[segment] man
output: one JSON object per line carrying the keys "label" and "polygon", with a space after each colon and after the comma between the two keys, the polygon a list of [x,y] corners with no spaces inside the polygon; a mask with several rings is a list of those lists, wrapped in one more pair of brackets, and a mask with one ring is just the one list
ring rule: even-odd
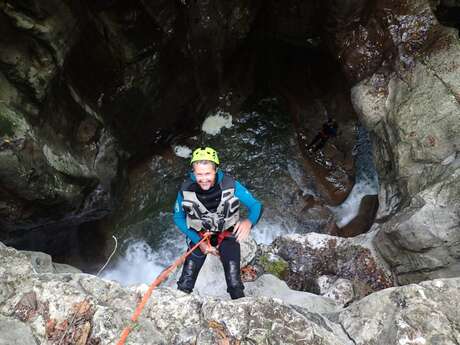
{"label": "man", "polygon": [[308,152],[315,152],[318,150],[323,148],[329,138],[332,138],[337,136],[338,127],[338,123],[332,118],[328,118],[327,122],[322,125],[322,128],[312,141],[307,147]]}
{"label": "man", "polygon": [[[258,222],[262,211],[262,205],[247,189],[238,182],[218,169],[219,159],[216,151],[209,147],[195,149],[192,155],[191,164],[193,170],[189,177],[182,185],[176,200],[174,212],[174,221],[178,228],[187,236],[189,248],[200,241],[202,236],[206,232],[211,232],[211,246],[204,242],[189,255],[184,264],[181,276],[177,284],[179,290],[189,293],[193,290],[198,274],[208,254],[219,256],[223,265],[227,285],[227,289],[232,299],[244,297],[244,288],[240,275],[240,242],[244,241],[248,236],[252,227]],[[240,202],[249,209],[248,219],[240,220],[239,213]]]}

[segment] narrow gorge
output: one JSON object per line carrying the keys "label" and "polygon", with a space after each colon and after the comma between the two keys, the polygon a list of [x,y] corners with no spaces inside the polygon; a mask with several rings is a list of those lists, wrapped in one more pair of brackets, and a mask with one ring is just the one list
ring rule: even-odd
{"label": "narrow gorge", "polygon": [[[192,295],[176,290],[177,271],[152,296],[125,344],[251,345],[255,344],[368,345],[460,345],[460,1],[443,0],[338,0],[313,1],[183,0],[155,1],[85,0],[0,0],[0,345],[96,345],[115,344],[149,283],[186,249],[185,238],[175,227],[172,218],[175,196],[190,167],[190,151],[199,146],[213,146],[219,153],[222,169],[243,182],[264,205],[264,215],[242,247],[242,273],[247,297],[230,301],[219,259],[209,256]],[[337,132],[329,137],[320,136],[327,123],[335,122]]]}

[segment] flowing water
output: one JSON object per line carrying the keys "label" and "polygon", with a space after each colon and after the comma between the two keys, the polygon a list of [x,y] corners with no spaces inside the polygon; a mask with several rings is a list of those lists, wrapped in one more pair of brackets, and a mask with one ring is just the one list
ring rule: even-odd
{"label": "flowing water", "polygon": [[338,220],[337,225],[342,227],[349,223],[358,213],[361,199],[367,195],[377,195],[379,186],[378,175],[373,161],[372,150],[372,144],[370,140],[368,130],[364,127],[358,124],[357,128],[356,143],[353,150],[354,163],[355,167],[355,184],[346,200],[340,205],[336,207],[330,207]]}

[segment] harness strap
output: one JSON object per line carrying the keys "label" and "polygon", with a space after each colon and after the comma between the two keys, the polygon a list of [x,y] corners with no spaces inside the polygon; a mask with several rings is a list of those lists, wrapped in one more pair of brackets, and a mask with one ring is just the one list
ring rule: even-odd
{"label": "harness strap", "polygon": [[[229,230],[227,230],[217,233],[217,245],[216,247],[218,248],[223,240],[228,237],[232,236],[233,232]],[[210,238],[212,235],[207,238],[208,248],[212,245],[210,243]],[[206,233],[200,232],[198,233],[201,238],[203,238],[205,234]]]}

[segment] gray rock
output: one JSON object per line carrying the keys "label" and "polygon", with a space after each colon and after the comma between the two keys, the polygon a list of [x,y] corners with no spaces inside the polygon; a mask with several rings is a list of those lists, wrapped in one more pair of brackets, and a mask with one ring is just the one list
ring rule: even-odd
{"label": "gray rock", "polygon": [[337,302],[338,304],[343,306],[348,304],[354,300],[356,296],[355,295],[352,281],[347,279],[339,278],[325,275],[318,277],[317,281],[319,289],[319,294],[323,296],[331,299]]}
{"label": "gray rock", "polygon": [[453,277],[460,276],[460,233],[459,229],[460,191],[458,187],[460,183],[460,168],[449,178],[430,187],[414,196],[409,206],[401,211],[389,221],[380,226],[380,231],[374,241],[376,247],[394,271],[400,284],[407,284],[413,282],[442,277]]}
{"label": "gray rock", "polygon": [[[458,93],[460,89],[459,67],[456,62],[460,57],[460,45],[457,32],[453,29],[437,28],[438,49],[424,52],[416,57],[410,56],[412,68],[406,69],[396,66],[398,73],[389,73],[383,70],[377,72],[352,88],[352,103],[361,120],[375,135],[375,156],[381,182],[379,215],[384,216],[395,211],[400,200],[404,200],[452,173],[456,165],[455,160],[459,139],[460,126],[458,121],[459,107]],[[419,12],[424,8],[428,11],[426,2],[420,5]],[[433,18],[430,31],[437,25]],[[413,22],[406,24],[411,27],[417,24]]]}
{"label": "gray rock", "polygon": [[[211,255],[208,255],[196,282],[194,292],[202,296],[211,296],[226,299],[230,299],[227,289],[223,267],[219,258]],[[241,267],[243,267],[253,260],[257,249],[257,245],[253,239],[249,238],[249,239],[241,243]],[[180,271],[176,273],[177,279],[180,275]]]}
{"label": "gray rock", "polygon": [[52,262],[52,257],[46,253],[30,251],[20,251],[24,254],[29,258],[35,273],[81,273],[81,270],[78,269],[69,265],[56,263]]}
{"label": "gray rock", "polygon": [[53,263],[53,273],[82,273],[82,271],[77,268],[70,265],[57,263]]}
{"label": "gray rock", "polygon": [[[159,288],[154,290],[139,319],[138,326],[129,334],[128,343],[138,345],[152,345],[187,344],[208,345],[221,343],[262,344],[362,345],[457,344],[460,339],[457,325],[460,321],[459,304],[460,278],[424,282],[420,284],[388,289],[374,293],[342,310],[328,307],[328,299],[318,296],[303,295],[313,305],[300,307],[287,304],[276,298],[258,297],[247,297],[234,301],[217,299],[184,293],[175,289]],[[36,345],[49,343],[49,337],[60,337],[59,328],[50,326],[67,324],[71,332],[83,331],[83,324],[89,332],[89,343],[111,344],[116,343],[141,297],[148,287],[144,285],[123,288],[118,284],[85,274],[58,274],[48,273],[34,274],[29,258],[16,250],[0,246],[0,344]],[[324,307],[324,315],[310,312],[319,306]],[[84,323],[71,321],[86,318]],[[274,284],[272,276],[269,280],[270,285]]]}
{"label": "gray rock", "polygon": [[286,304],[295,305],[304,308],[308,311],[314,313],[328,313],[339,310],[339,306],[333,299],[316,295],[311,293],[298,291],[290,289],[285,282],[270,274],[264,274],[255,281],[251,282],[245,283],[245,292],[246,296],[250,296],[257,297],[261,296],[280,299]]}
{"label": "gray rock", "polygon": [[377,292],[350,306],[339,315],[339,320],[349,336],[353,340],[355,345],[385,345],[434,344],[453,345],[459,343],[460,335],[458,324],[460,319],[459,304],[460,279],[443,279],[424,282],[419,285],[412,284],[404,287],[392,288]]}
{"label": "gray rock", "polygon": [[0,345],[38,345],[34,338],[31,328],[25,324],[17,320],[0,315]]}
{"label": "gray rock", "polygon": [[54,273],[54,270],[51,256],[47,254],[41,252],[25,251],[20,251],[24,254],[29,258],[33,268],[36,273]]}
{"label": "gray rock", "polygon": [[273,299],[265,298],[245,298],[234,301],[207,302],[203,306],[203,314],[206,320],[214,320],[224,326],[230,336],[239,340],[244,340],[248,343],[263,344],[269,342],[276,344],[338,344],[345,345],[351,343],[337,326],[318,314],[310,313],[303,310],[294,309]]}

